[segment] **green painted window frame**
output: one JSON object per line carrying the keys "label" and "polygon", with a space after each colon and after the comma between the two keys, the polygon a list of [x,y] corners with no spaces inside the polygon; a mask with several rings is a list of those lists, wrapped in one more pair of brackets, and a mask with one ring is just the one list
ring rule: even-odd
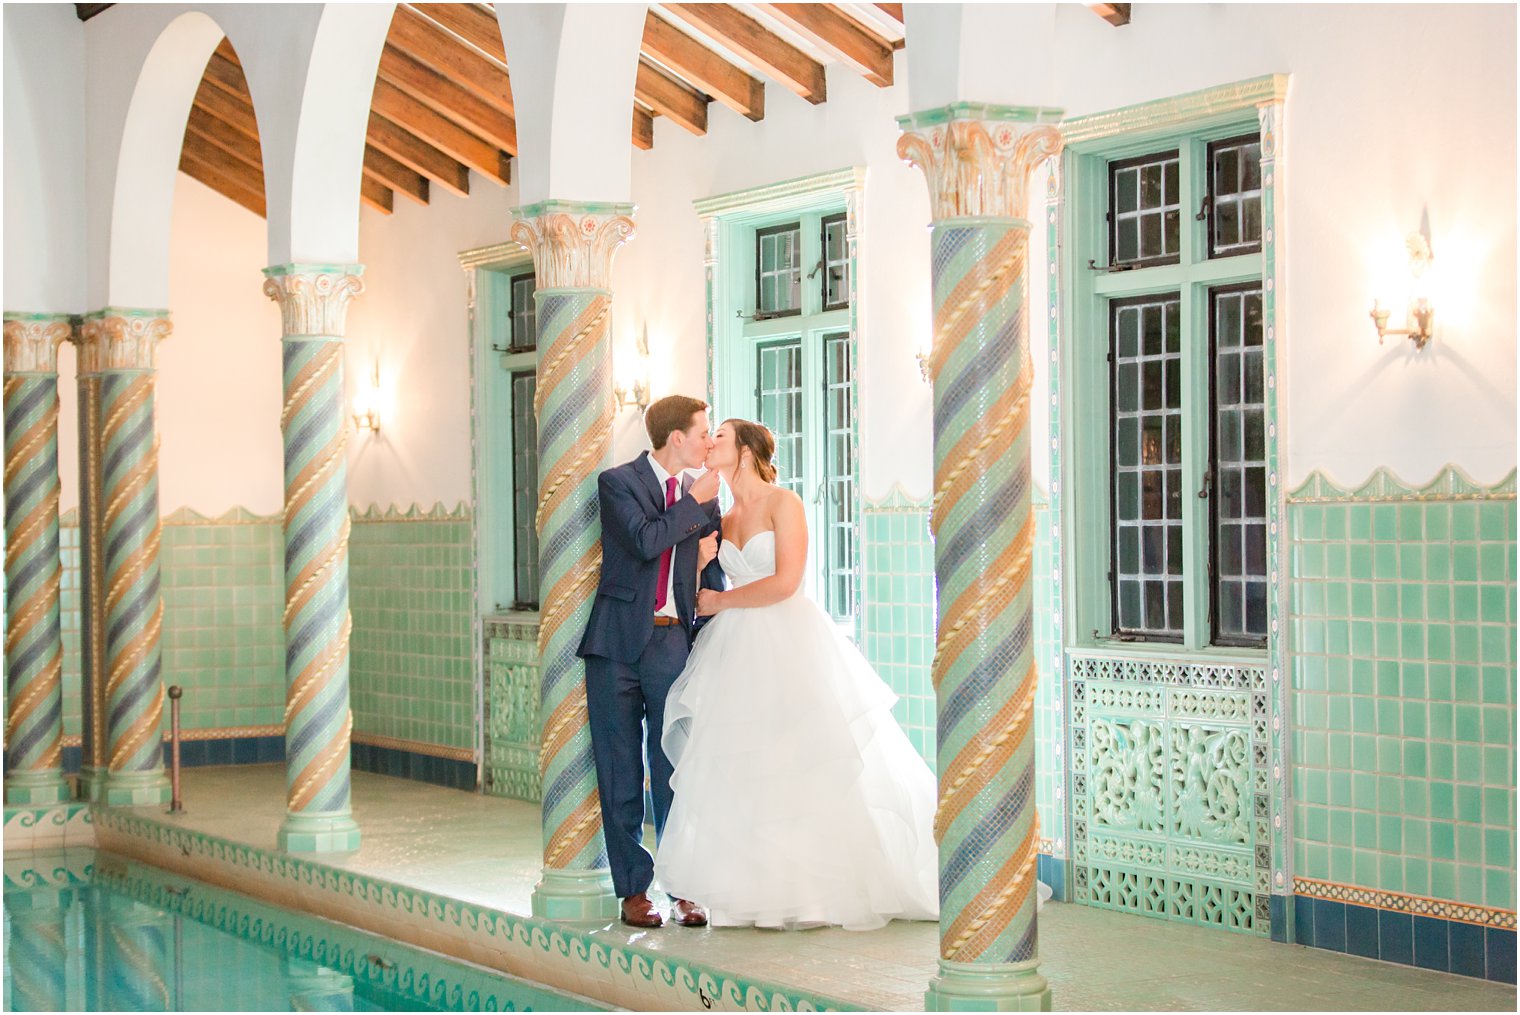
{"label": "green painted window frame", "polygon": [[[1065,287],[1070,317],[1063,348],[1064,402],[1074,410],[1062,435],[1068,486],[1062,499],[1070,549],[1071,645],[1083,647],[1122,647],[1126,652],[1262,658],[1267,645],[1216,645],[1208,603],[1212,595],[1207,566],[1213,551],[1209,500],[1183,496],[1184,618],[1182,639],[1144,639],[1118,634],[1110,581],[1113,556],[1111,509],[1109,309],[1114,300],[1175,292],[1180,298],[1183,339],[1183,492],[1198,491],[1211,458],[1209,302],[1211,289],[1265,279],[1266,265],[1261,251],[1210,258],[1209,221],[1193,217],[1207,190],[1209,144],[1260,130],[1257,109],[1247,106],[1184,123],[1111,134],[1070,144],[1063,158]],[[1110,264],[1110,166],[1175,149],[1180,153],[1181,249],[1176,263],[1153,263],[1110,272],[1099,266]]]}
{"label": "green painted window frame", "polygon": [[[849,358],[856,374],[851,396],[852,445],[849,478],[853,490],[860,490],[859,381],[863,374],[858,327],[859,227],[862,218],[865,169],[852,168],[695,201],[707,233],[706,278],[707,282],[709,390],[715,418],[756,416],[757,347],[790,336],[800,336],[804,356],[803,405],[808,461],[822,467],[825,449],[823,352],[826,336],[848,332]],[[848,301],[839,307],[825,308],[823,280],[801,286],[801,306],[797,315],[757,318],[757,232],[796,221],[800,228],[803,266],[826,261],[824,222],[845,215]],[[845,633],[858,641],[864,620],[860,498],[854,497],[851,600],[843,610],[827,596],[826,517],[818,492],[825,482],[820,476],[801,492],[808,514],[811,539],[804,590],[829,611]]]}

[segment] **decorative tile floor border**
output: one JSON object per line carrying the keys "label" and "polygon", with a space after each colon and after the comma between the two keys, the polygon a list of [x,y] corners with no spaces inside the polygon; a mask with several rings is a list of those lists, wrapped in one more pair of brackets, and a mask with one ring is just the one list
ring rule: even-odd
{"label": "decorative tile floor border", "polygon": [[165,824],[139,812],[101,809],[96,815],[99,848],[300,911],[323,917],[611,1004],[646,1010],[798,1011],[860,1010],[847,1002],[711,969],[657,952],[602,940],[594,932],[511,914],[276,851],[260,849]]}
{"label": "decorative tile floor border", "polygon": [[457,748],[417,741],[360,732],[355,732],[352,736],[352,743],[374,746],[398,751],[456,761],[474,763],[475,757],[473,748]]}
{"label": "decorative tile floor border", "polygon": [[1299,894],[1294,896],[1294,939],[1297,944],[1406,965],[1509,984],[1516,983],[1516,930],[1472,923],[1340,901],[1336,899]]}
{"label": "decorative tile floor border", "polygon": [[1401,893],[1371,889],[1306,878],[1295,878],[1292,885],[1295,895],[1341,902],[1382,910],[1400,912],[1483,926],[1492,926],[1513,931],[1517,928],[1516,912]]}
{"label": "decorative tile floor border", "polygon": [[96,838],[92,812],[89,803],[76,801],[44,807],[6,806],[4,810],[3,846],[5,854],[79,846],[94,846]]}
{"label": "decorative tile floor border", "polygon": [[502,1011],[532,1010],[547,1011],[599,1010],[601,1006],[587,998],[569,996],[519,978],[504,981],[502,976],[444,956],[402,948],[386,937],[260,903],[239,893],[199,885],[155,868],[142,869],[109,855],[100,855],[94,865],[94,881],[142,903],[280,951],[291,957],[320,964],[412,1007],[423,1002],[447,1006],[445,1010]]}

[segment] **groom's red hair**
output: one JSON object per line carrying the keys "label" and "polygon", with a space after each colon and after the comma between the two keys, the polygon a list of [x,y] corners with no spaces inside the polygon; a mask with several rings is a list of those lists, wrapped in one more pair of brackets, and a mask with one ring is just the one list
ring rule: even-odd
{"label": "groom's red hair", "polygon": [[671,433],[678,430],[685,431],[692,425],[693,416],[709,408],[705,401],[682,395],[670,395],[653,402],[646,411],[645,418],[646,428],[654,451],[664,447]]}

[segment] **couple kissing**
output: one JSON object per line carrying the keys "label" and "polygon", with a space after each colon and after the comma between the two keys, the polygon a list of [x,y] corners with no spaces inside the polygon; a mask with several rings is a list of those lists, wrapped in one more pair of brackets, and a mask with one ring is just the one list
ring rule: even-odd
{"label": "couple kissing", "polygon": [[[937,850],[932,834],[936,781],[891,714],[896,697],[827,614],[803,593],[809,538],[805,507],[796,493],[776,484],[775,439],[760,423],[731,418],[712,431],[706,402],[676,394],[651,403],[644,418],[652,449],[598,477],[603,556],[600,579],[579,655],[585,660],[588,712],[608,858],[624,924],[658,928],[665,920],[649,893],[654,882],[671,898],[670,919],[680,925],[878,928],[893,919],[937,919]],[[644,846],[646,756],[657,848],[653,858]],[[719,482],[728,487],[733,506],[724,514],[718,506]]]}

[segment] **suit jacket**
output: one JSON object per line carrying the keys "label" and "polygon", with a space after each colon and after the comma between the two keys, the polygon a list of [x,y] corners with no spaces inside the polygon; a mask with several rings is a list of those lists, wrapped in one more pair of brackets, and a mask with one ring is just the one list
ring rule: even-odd
{"label": "suit jacket", "polygon": [[[671,508],[665,508],[665,492],[653,473],[647,450],[635,460],[602,472],[598,479],[602,537],[602,559],[600,580],[587,627],[577,653],[581,657],[600,656],[626,663],[636,663],[652,635],[657,582],[662,552],[673,547],[673,588],[677,613],[690,641],[694,634],[698,544],[708,533],[721,532],[721,517],[716,499],[704,504],[685,494],[686,485]],[[723,574],[716,558],[704,569],[701,586],[723,589]]]}

